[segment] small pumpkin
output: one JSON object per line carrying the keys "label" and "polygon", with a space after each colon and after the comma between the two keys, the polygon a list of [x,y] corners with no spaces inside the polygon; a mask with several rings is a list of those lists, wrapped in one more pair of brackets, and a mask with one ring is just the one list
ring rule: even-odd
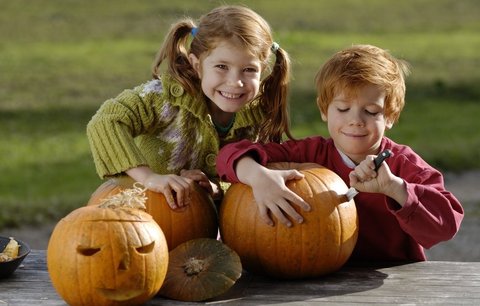
{"label": "small pumpkin", "polygon": [[47,249],[47,266],[53,286],[62,298],[70,305],[141,305],[153,297],[158,291],[163,283],[168,266],[168,249],[166,240],[160,228],[150,215],[140,209],[135,208],[138,203],[142,204],[142,198],[134,197],[130,198],[128,202],[121,197],[117,197],[115,206],[107,200],[104,204],[81,207],[71,212],[57,223],[50,238]]}
{"label": "small pumpkin", "polygon": [[169,253],[170,260],[166,278],[159,294],[172,299],[184,301],[202,301],[216,297],[224,293],[235,284],[240,277],[242,272],[242,265],[239,257],[234,251],[218,240],[207,238],[199,238],[184,243],[178,246]]}
{"label": "small pumpkin", "polygon": [[358,220],[354,200],[348,201],[344,195],[349,188],[338,175],[328,169],[316,164],[277,163],[268,166],[275,169],[298,169],[305,177],[299,180],[292,180],[287,182],[287,187],[305,200],[312,208],[310,212],[300,211],[295,205],[294,208],[304,217],[304,222],[300,224],[291,221],[294,225],[289,228],[281,224],[277,224],[273,227],[266,224],[261,218],[250,187],[240,183],[233,184],[226,193],[220,208],[220,231],[223,242],[238,253],[246,270],[285,279],[295,279],[321,276],[335,271],[344,265],[352,253],[358,237]]}
{"label": "small pumpkin", "polygon": [[[195,184],[195,192],[191,193],[191,201],[190,205],[174,210],[169,207],[163,194],[147,190],[146,195],[147,199],[145,203],[147,213],[151,214],[162,230],[167,240],[169,250],[172,250],[180,244],[196,238],[216,238],[218,233],[218,217],[214,202],[210,196],[200,187]],[[102,183],[92,195],[87,205],[95,205],[101,202],[105,198],[117,194],[121,191],[132,187],[135,182],[129,177],[123,177],[113,178]]]}

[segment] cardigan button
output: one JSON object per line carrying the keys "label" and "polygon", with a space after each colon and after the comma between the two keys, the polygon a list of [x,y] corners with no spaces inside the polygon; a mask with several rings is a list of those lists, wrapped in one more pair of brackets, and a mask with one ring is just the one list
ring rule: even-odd
{"label": "cardigan button", "polygon": [[207,164],[207,165],[212,167],[216,165],[216,154],[212,153],[211,153],[206,156],[205,161]]}
{"label": "cardigan button", "polygon": [[178,97],[182,96],[184,92],[184,88],[181,85],[177,84],[173,84],[170,88],[170,92],[174,97]]}

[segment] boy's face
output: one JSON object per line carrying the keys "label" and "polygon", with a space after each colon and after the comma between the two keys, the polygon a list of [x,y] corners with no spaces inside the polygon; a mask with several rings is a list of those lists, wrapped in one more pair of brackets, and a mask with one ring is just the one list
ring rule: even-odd
{"label": "boy's face", "polygon": [[321,114],[323,120],[327,122],[329,133],[338,149],[344,153],[357,164],[363,161],[367,155],[374,154],[378,154],[381,140],[384,135],[386,129],[390,129],[394,123],[384,117],[384,113],[385,91],[375,85],[367,84],[350,93],[345,91],[339,91],[334,97],[332,101],[329,105],[326,114]]}

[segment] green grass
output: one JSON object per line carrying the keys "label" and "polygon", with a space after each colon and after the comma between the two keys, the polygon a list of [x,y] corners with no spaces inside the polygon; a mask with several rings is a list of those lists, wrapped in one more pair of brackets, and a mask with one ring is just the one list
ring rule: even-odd
{"label": "green grass", "polygon": [[[221,3],[241,3],[233,1],[133,1],[0,0],[0,162],[0,228],[25,223],[43,222],[61,217],[73,209],[85,204],[90,194],[100,182],[95,173],[85,133],[86,124],[103,101],[118,94],[122,89],[133,87],[149,78],[151,64],[165,33],[173,21],[186,15],[196,17]],[[275,40],[291,54],[293,65],[293,76],[291,92],[292,133],[298,137],[317,134],[326,135],[325,125],[321,121],[315,105],[314,75],[322,63],[335,51],[355,43],[371,43],[387,49],[411,63],[413,72],[407,81],[407,104],[399,122],[387,135],[398,142],[410,145],[430,163],[443,171],[460,171],[468,169],[480,169],[479,105],[480,61],[480,8],[475,0],[465,1],[447,0],[401,1],[368,0],[314,1],[241,1],[252,7],[269,21],[274,31]]]}

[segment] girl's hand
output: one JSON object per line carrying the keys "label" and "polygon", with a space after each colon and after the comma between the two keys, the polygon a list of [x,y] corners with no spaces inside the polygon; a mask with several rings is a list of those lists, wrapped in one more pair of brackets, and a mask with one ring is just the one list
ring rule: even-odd
{"label": "girl's hand", "polygon": [[359,191],[373,193],[380,193],[392,198],[402,206],[406,201],[408,195],[406,189],[406,185],[402,178],[395,176],[391,171],[387,163],[386,162],[382,163],[377,171],[374,171],[375,167],[373,159],[377,156],[374,155],[368,155],[365,160],[355,167],[353,171],[349,173],[350,185]]}
{"label": "girl's hand", "polygon": [[166,175],[162,175],[153,173],[148,175],[142,183],[146,188],[152,191],[162,193],[165,197],[168,204],[172,209],[174,209],[188,205],[190,200],[190,193],[193,189],[194,180],[173,174]]}
{"label": "girl's hand", "polygon": [[180,175],[187,178],[191,179],[196,182],[202,187],[211,195],[214,200],[219,199],[220,199],[223,193],[219,185],[214,183],[215,182],[210,181],[206,174],[205,174],[200,170],[196,169],[190,170],[183,169],[185,170],[181,170]]}
{"label": "girl's hand", "polygon": [[298,223],[302,223],[303,219],[301,215],[295,211],[291,204],[296,205],[306,211],[310,211],[310,206],[303,199],[293,192],[286,186],[285,182],[292,179],[300,179],[304,177],[298,170],[272,170],[262,166],[249,157],[244,157],[238,161],[236,166],[238,179],[243,182],[251,186],[255,200],[259,209],[260,217],[269,225],[274,226],[274,222],[269,215],[269,211],[282,223],[288,227],[292,227],[292,223],[285,215],[285,214],[293,219]]}

